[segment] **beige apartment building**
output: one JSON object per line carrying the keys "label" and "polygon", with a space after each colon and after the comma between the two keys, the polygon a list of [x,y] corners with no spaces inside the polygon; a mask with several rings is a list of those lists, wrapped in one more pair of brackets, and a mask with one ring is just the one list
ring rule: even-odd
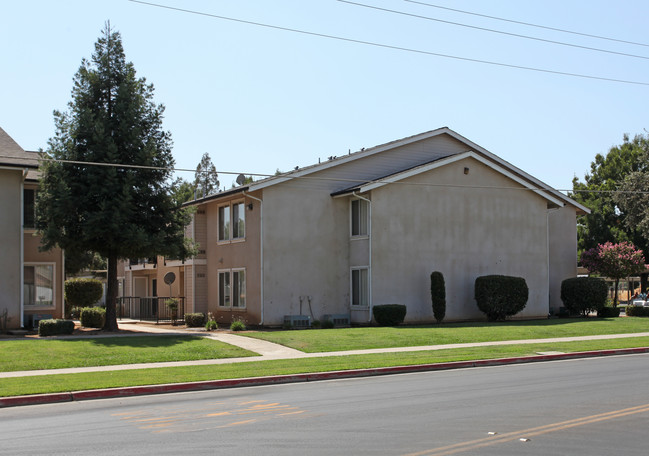
{"label": "beige apartment building", "polygon": [[[429,277],[432,271],[441,271],[445,276],[447,301],[446,321],[485,318],[478,309],[473,295],[475,278],[483,275],[498,274],[524,277],[530,290],[528,304],[517,318],[543,318],[561,306],[560,281],[577,275],[577,248],[576,217],[590,210],[450,129],[442,128],[327,160],[310,167],[247,184],[187,203],[195,212],[187,233],[200,247],[197,257],[184,262],[159,259],[122,265],[123,296],[183,296],[186,312],[213,312],[218,322],[227,323],[238,318],[252,325],[276,326],[288,321],[298,325],[315,319],[336,318],[359,324],[371,323],[373,305],[397,303],[407,305],[406,322],[433,322]],[[163,281],[167,272],[173,272],[176,279],[170,288]]]}
{"label": "beige apartment building", "polygon": [[8,329],[36,326],[39,320],[46,318],[62,318],[64,311],[64,252],[58,248],[47,252],[39,252],[40,239],[34,228],[34,205],[38,184],[38,157],[36,153],[25,151],[0,127],[0,249],[2,253],[0,257],[0,325],[5,314]]}

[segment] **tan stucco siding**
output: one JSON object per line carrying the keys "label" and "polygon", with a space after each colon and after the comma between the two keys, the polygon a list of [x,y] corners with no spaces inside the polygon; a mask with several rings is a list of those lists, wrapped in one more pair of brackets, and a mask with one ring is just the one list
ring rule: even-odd
{"label": "tan stucco siding", "polygon": [[53,265],[55,274],[53,287],[54,289],[54,303],[50,306],[24,306],[25,314],[51,315],[55,318],[62,318],[64,314],[64,261],[63,252],[57,248],[44,252],[39,251],[41,240],[40,236],[35,234],[34,230],[26,230],[24,233],[24,261],[25,265],[37,265],[42,264],[49,265]]}
{"label": "tan stucco siding", "polygon": [[561,283],[563,280],[577,276],[577,242],[576,219],[576,211],[574,207],[568,206],[563,208],[550,211],[549,216],[550,262],[550,306],[556,313],[563,304],[561,300]]}
{"label": "tan stucco siding", "polygon": [[15,328],[21,325],[20,305],[21,293],[21,249],[20,240],[23,234],[22,222],[22,170],[18,169],[14,170],[0,169],[0,244],[2,248],[2,255],[0,255],[0,315],[7,309],[8,327]]}
{"label": "tan stucco siding", "polygon": [[[527,308],[517,316],[546,316],[548,311],[547,230],[547,202],[528,190],[510,190],[506,187],[519,187],[515,183],[473,159],[466,159],[409,179],[406,183],[385,186],[372,191],[372,285],[373,304],[398,303],[408,305],[407,321],[432,319],[429,276],[431,272],[437,270],[443,272],[446,282],[447,304],[446,319],[482,318],[474,299],[474,282],[478,276],[494,274],[512,275],[525,278],[530,291]],[[464,167],[469,168],[469,174],[464,174]],[[408,185],[428,183],[435,185]]]}
{"label": "tan stucco siding", "polygon": [[[207,287],[206,302],[204,306],[197,287],[196,308],[204,308],[214,314],[218,323],[228,323],[235,319],[241,319],[249,324],[258,324],[261,320],[261,302],[260,225],[261,208],[259,202],[240,194],[200,206],[205,209],[206,225],[206,233],[207,275],[206,279]],[[219,307],[219,271],[236,270],[245,269],[246,293],[246,308],[227,308]],[[218,241],[218,207],[238,202],[244,202],[245,209],[245,239],[235,239],[224,242]],[[266,209],[264,204],[264,217]]]}

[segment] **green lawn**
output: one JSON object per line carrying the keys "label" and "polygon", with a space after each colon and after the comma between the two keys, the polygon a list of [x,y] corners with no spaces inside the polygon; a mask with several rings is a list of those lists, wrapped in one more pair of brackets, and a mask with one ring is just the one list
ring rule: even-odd
{"label": "green lawn", "polygon": [[115,337],[87,339],[51,340],[40,339],[8,340],[0,341],[0,372],[110,365],[190,360],[228,358],[254,356],[255,354],[234,346],[198,336],[184,336],[149,336]]}
{"label": "green lawn", "polygon": [[233,364],[149,369],[77,374],[63,374],[22,378],[12,378],[0,379],[0,397],[130,386],[213,380],[328,371],[435,363],[456,361],[499,358],[534,355],[539,352],[552,351],[570,352],[618,348],[641,347],[649,346],[649,337],[575,342],[501,346],[401,353],[362,355],[286,360],[241,362]]}
{"label": "green lawn", "polygon": [[585,319],[579,318],[524,321],[511,321],[499,323],[476,322],[470,323],[445,323],[440,325],[422,326],[406,326],[383,328],[370,327],[364,328],[346,328],[331,330],[302,330],[247,332],[242,335],[267,340],[310,353],[360,349],[381,348],[407,346],[419,346],[504,340],[516,340],[559,337],[649,332],[649,318],[627,317],[607,319],[591,318]]}

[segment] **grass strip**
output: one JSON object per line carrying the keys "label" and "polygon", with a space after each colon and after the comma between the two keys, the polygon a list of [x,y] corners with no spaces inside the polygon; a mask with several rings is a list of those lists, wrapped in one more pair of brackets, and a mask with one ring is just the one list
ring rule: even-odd
{"label": "grass strip", "polygon": [[253,361],[221,365],[163,368],[75,374],[62,374],[24,378],[12,378],[0,379],[0,397],[120,387],[254,377],[315,372],[439,363],[446,362],[528,356],[541,352],[553,351],[570,352],[641,347],[649,346],[649,337],[557,343],[528,344],[426,351],[297,359],[265,361]]}
{"label": "grass strip", "polygon": [[255,356],[256,354],[234,346],[199,336],[172,335],[174,336],[139,336],[60,340],[16,340],[0,341],[0,372],[81,367],[173,361],[180,361]]}
{"label": "grass strip", "polygon": [[495,341],[615,334],[625,334],[649,331],[649,319],[637,317],[607,319],[593,318],[576,318],[497,322],[444,323],[440,325],[385,327],[360,327],[319,330],[301,330],[245,332],[241,335],[270,341],[309,353],[359,349],[417,346]]}

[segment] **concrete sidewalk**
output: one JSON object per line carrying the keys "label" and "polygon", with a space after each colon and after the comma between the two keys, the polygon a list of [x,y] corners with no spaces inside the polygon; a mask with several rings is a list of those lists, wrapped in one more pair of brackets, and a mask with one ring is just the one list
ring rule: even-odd
{"label": "concrete sidewalk", "polygon": [[649,332],[626,334],[568,337],[541,339],[533,339],[454,344],[368,349],[315,353],[306,353],[267,341],[223,332],[207,332],[188,329],[176,329],[162,328],[151,325],[128,323],[119,323],[120,330],[153,334],[187,334],[198,335],[239,347],[258,354],[257,356],[234,358],[134,364],[85,367],[9,372],[0,372],[0,378],[10,378],[62,374],[143,369],[166,367],[212,365],[257,361],[284,359],[313,358],[335,356],[361,355],[368,354],[426,351],[487,346],[566,342],[592,340],[600,340],[649,336]]}

